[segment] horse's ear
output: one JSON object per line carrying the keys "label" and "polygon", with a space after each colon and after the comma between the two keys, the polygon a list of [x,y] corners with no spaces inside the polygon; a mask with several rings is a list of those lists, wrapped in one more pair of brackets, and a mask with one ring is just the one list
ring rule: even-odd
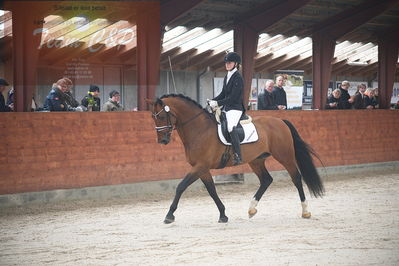
{"label": "horse's ear", "polygon": [[150,105],[152,106],[156,103],[151,99],[145,98],[145,102]]}

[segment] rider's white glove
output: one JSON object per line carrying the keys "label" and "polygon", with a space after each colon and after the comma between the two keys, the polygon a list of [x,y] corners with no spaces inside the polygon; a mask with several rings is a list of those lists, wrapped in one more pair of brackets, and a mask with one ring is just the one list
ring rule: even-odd
{"label": "rider's white glove", "polygon": [[209,106],[214,109],[214,108],[218,107],[218,102],[214,100],[209,100]]}

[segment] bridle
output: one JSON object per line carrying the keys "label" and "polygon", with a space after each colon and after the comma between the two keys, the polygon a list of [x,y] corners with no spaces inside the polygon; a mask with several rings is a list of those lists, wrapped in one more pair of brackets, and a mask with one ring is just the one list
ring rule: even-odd
{"label": "bridle", "polygon": [[157,120],[160,113],[164,112],[166,113],[167,123],[169,123],[165,126],[155,127],[156,131],[158,132],[166,130],[168,130],[167,134],[168,133],[171,133],[172,130],[175,129],[172,124],[170,117],[172,115],[176,118],[176,116],[172,114],[170,113],[170,109],[168,105],[164,105],[160,111],[155,114],[152,114],[155,120]]}
{"label": "bridle", "polygon": [[156,125],[155,129],[158,133],[159,132],[166,130],[168,130],[167,134],[168,133],[170,133],[174,130],[181,128],[189,123],[195,119],[203,113],[203,110],[202,110],[198,113],[186,121],[177,126],[172,124],[171,117],[172,115],[177,121],[177,116],[170,112],[170,108],[168,105],[164,105],[160,111],[155,114],[152,114],[155,120],[157,120],[160,113],[164,112],[166,113],[167,125],[165,126],[161,126],[157,127]]}

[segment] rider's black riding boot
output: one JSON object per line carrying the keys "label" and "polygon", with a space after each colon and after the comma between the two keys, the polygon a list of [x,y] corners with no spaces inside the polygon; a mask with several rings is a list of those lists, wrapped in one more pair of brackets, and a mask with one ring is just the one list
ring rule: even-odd
{"label": "rider's black riding boot", "polygon": [[232,133],[231,131],[230,133],[232,146],[233,148],[233,165],[237,165],[242,163],[241,157],[240,144],[238,133],[236,127],[233,127]]}

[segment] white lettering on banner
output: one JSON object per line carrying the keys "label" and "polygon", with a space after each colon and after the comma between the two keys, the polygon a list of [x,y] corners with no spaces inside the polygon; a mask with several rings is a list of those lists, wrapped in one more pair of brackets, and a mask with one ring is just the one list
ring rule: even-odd
{"label": "white lettering on banner", "polygon": [[[107,30],[103,29],[94,33],[90,38],[87,45],[90,52],[96,52],[102,48],[105,44],[108,47],[118,46],[118,51],[121,45],[125,45],[133,41],[135,37],[134,29],[128,28],[124,28],[119,30],[113,26],[107,35]],[[83,43],[80,43],[78,38],[65,38],[65,36],[62,36],[55,38],[50,35],[48,28],[38,28],[32,31],[33,36],[41,34],[41,44],[36,48],[40,49],[44,46],[47,46],[47,48],[51,48],[72,47],[76,48],[80,47]],[[114,37],[119,34],[123,36],[118,39]],[[99,44],[101,40],[104,40],[104,44]],[[95,43],[101,45],[94,47]],[[45,43],[44,40],[48,40]]]}

